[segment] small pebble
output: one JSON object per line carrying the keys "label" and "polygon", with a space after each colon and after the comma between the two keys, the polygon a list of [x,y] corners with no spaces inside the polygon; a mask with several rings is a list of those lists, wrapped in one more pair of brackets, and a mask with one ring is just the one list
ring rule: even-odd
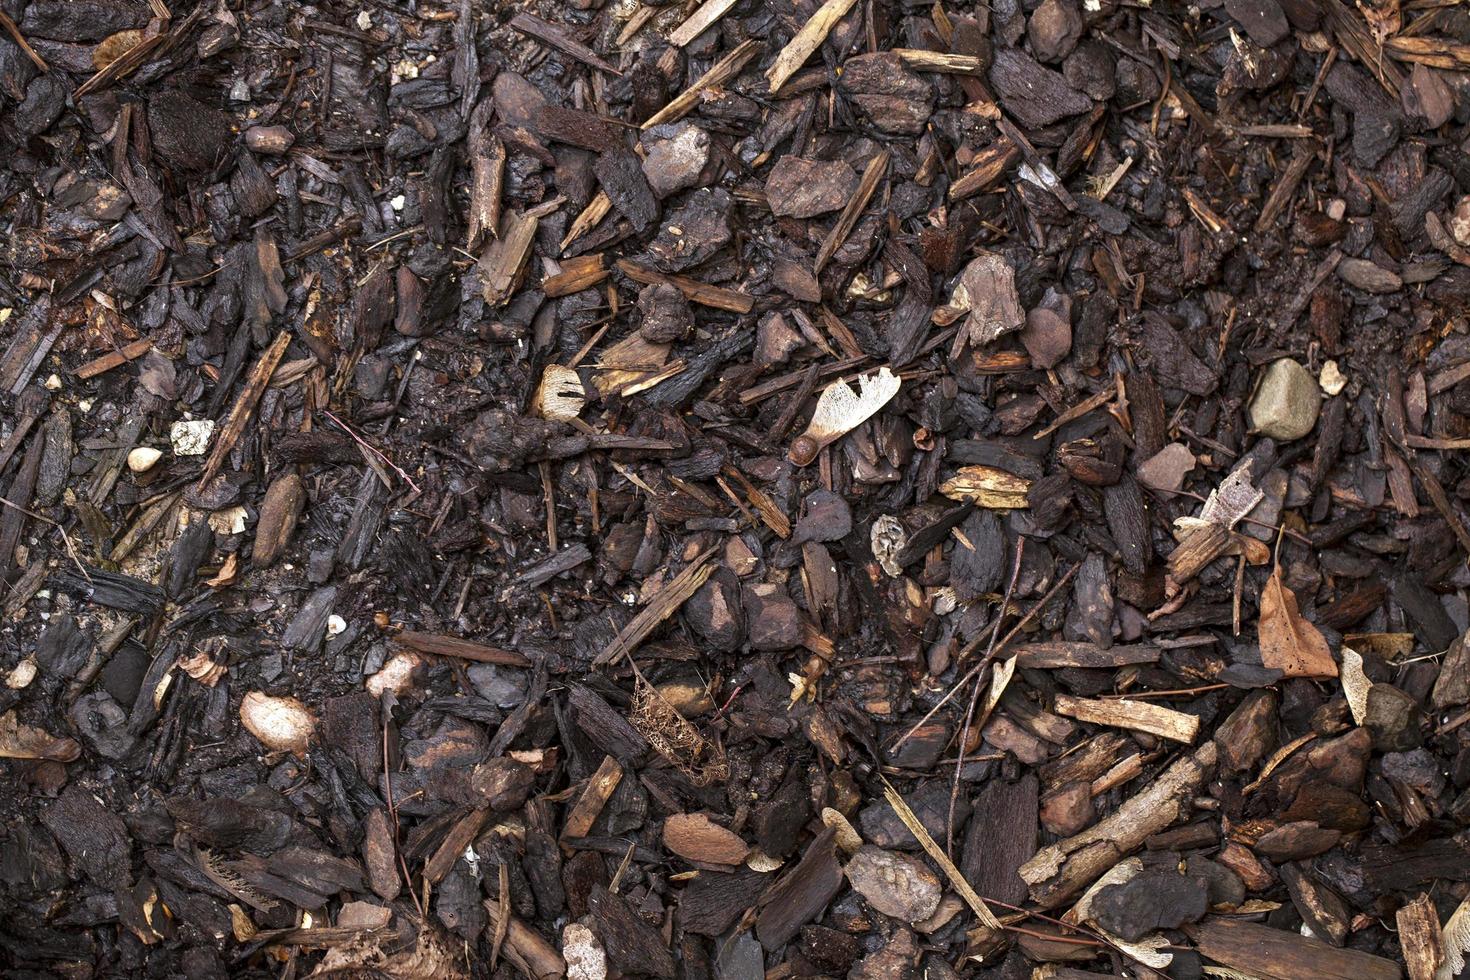
{"label": "small pebble", "polygon": [[203,455],[207,450],[215,427],[214,419],[199,419],[174,422],[170,430],[170,439],[175,456]]}
{"label": "small pebble", "polygon": [[942,893],[940,881],[922,861],[909,855],[872,846],[864,846],[859,849],[846,866],[845,872],[853,888],[878,912],[909,923],[926,920],[937,910]]}
{"label": "small pebble", "polygon": [[1320,411],[1322,395],[1317,381],[1295,360],[1283,357],[1267,367],[1250,402],[1249,409],[1251,427],[1257,433],[1285,443],[1309,434],[1315,425]]}
{"label": "small pebble", "polygon": [[1336,360],[1329,360],[1324,364],[1319,377],[1319,383],[1324,392],[1330,396],[1334,396],[1340,393],[1348,383],[1348,378],[1342,374]]}
{"label": "small pebble", "polygon": [[152,447],[137,447],[129,452],[127,459],[128,468],[135,473],[141,473],[146,472],[152,468],[162,456],[162,451]]}

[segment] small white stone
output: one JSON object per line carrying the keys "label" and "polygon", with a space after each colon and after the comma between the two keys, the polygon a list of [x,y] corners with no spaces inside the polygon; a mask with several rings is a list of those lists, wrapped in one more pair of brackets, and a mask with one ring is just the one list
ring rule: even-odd
{"label": "small white stone", "polygon": [[44,381],[44,387],[50,391],[58,391],[62,388],[63,383],[59,376],[53,373]]}
{"label": "small white stone", "polygon": [[562,936],[563,944],[562,951],[566,963],[568,980],[605,980],[608,971],[605,952],[595,933],[584,924],[573,922],[564,927]]}
{"label": "small white stone", "polygon": [[216,423],[211,419],[199,419],[174,422],[170,431],[170,439],[176,456],[202,455],[207,451]]}
{"label": "small white stone", "polygon": [[1348,382],[1348,378],[1342,374],[1336,360],[1328,360],[1323,366],[1319,378],[1319,386],[1330,396],[1335,396],[1343,390]]}
{"label": "small white stone", "polygon": [[328,638],[339,635],[346,630],[346,622],[342,617],[336,614],[333,614],[328,617],[326,630]]}
{"label": "small white stone", "polygon": [[135,473],[143,473],[152,468],[162,456],[162,451],[152,447],[138,447],[129,452],[127,459],[127,464],[130,470]]}
{"label": "small white stone", "polygon": [[356,19],[356,23],[359,30],[366,31],[370,30],[373,26],[370,13],[365,9],[360,11]]}
{"label": "small white stone", "polygon": [[405,195],[400,194],[390,200],[390,205],[395,212],[402,211],[406,203],[406,199]]}
{"label": "small white stone", "polygon": [[79,410],[84,413],[90,412],[93,405],[92,399],[82,399],[76,404]]}
{"label": "small white stone", "polygon": [[37,667],[35,661],[27,659],[18,663],[8,674],[5,681],[6,686],[13,690],[23,689],[32,683],[37,674]]}

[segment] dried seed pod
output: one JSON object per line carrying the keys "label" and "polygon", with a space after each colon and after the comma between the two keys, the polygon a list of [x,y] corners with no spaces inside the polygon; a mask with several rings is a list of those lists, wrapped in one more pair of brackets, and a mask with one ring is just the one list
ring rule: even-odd
{"label": "dried seed pod", "polygon": [[273,697],[260,692],[249,692],[241,703],[240,714],[243,726],[271,751],[290,751],[298,755],[303,755],[314,732],[316,719],[302,702],[293,697]]}
{"label": "dried seed pod", "polygon": [[1059,460],[1077,482],[1092,486],[1109,486],[1117,483],[1122,473],[1123,445],[1115,439],[1096,440],[1084,438],[1070,441],[1061,445],[1057,450]]}
{"label": "dried seed pod", "polygon": [[840,380],[827,388],[819,399],[812,420],[803,434],[793,441],[788,454],[789,460],[799,466],[809,465],[821,449],[852,430],[871,417],[898,393],[901,383],[900,378],[885,367],[874,374],[861,376],[857,380],[858,390],[856,394],[847,382]]}
{"label": "dried seed pod", "polygon": [[535,396],[535,404],[538,414],[549,420],[567,422],[577,417],[586,403],[586,391],[576,370],[562,365],[552,364],[547,366]]}
{"label": "dried seed pod", "polygon": [[304,506],[306,498],[304,485],[299,475],[293,470],[276,479],[268,489],[260,508],[253,551],[253,562],[261,568],[272,564],[288,544]]}

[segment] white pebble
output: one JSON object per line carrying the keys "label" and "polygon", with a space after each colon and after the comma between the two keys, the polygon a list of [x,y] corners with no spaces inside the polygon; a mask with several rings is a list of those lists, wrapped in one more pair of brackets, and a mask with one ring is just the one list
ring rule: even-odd
{"label": "white pebble", "polygon": [[170,438],[175,456],[202,455],[207,451],[216,423],[211,419],[176,421],[171,427]]}
{"label": "white pebble", "polygon": [[162,456],[162,451],[152,447],[138,447],[129,452],[127,459],[127,464],[130,470],[135,473],[143,473],[152,468]]}

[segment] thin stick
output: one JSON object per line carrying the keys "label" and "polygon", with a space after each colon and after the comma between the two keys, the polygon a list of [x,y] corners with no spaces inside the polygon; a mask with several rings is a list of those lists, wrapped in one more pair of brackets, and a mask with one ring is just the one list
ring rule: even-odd
{"label": "thin stick", "polygon": [[31,518],[53,526],[60,532],[69,556],[85,580],[91,582],[91,578],[80,561],[71,541],[64,528],[57,522],[51,519],[12,502],[4,497],[0,497],[0,504],[10,507]]}
{"label": "thin stick", "polygon": [[383,453],[360,437],[351,428],[328,409],[323,408],[321,412],[339,426],[356,442],[362,447],[375,455],[395,471],[411,488],[416,493],[422,492],[409,475]]}
{"label": "thin stick", "polygon": [[[949,802],[945,850],[952,857],[955,823],[956,803],[968,739],[982,684],[982,676],[977,672],[969,703],[965,712]],[[1018,535],[1012,573],[1008,583],[1003,603],[997,615],[997,628],[991,631],[991,639],[982,663],[990,663],[999,634],[998,623],[1004,618],[1018,580],[1024,551],[1025,537]]]}
{"label": "thin stick", "polygon": [[49,66],[39,54],[34,50],[21,33],[18,26],[12,18],[3,11],[0,11],[0,24],[27,56],[37,67],[41,72],[49,72]]}
{"label": "thin stick", "polygon": [[[1080,566],[1080,562],[1071,567],[1064,575],[1015,625],[993,652],[1004,650],[1009,643],[1057,593],[1072,577]],[[961,688],[987,665],[988,661],[983,660],[954,684],[942,699],[937,703],[895,743],[895,749],[901,746],[935,715]],[[977,648],[984,637],[983,633],[961,650],[957,659],[962,659]],[[994,629],[999,629],[999,618]]]}

